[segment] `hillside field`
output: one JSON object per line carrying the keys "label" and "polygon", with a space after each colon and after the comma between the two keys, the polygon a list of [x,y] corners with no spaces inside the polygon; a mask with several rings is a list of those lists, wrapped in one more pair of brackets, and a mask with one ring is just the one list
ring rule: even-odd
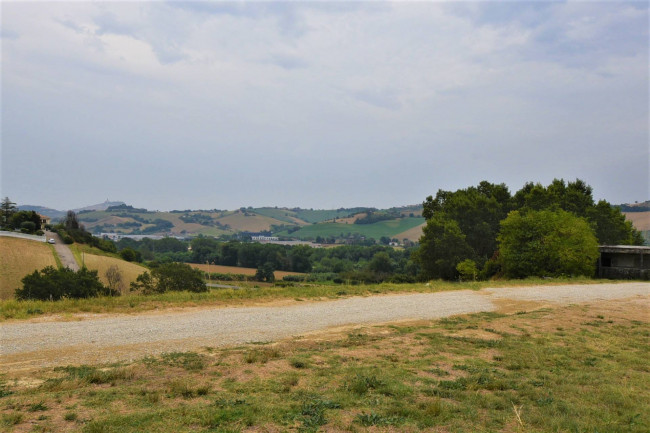
{"label": "hillside field", "polygon": [[0,274],[0,299],[9,299],[13,298],[14,290],[22,287],[21,280],[24,276],[47,266],[57,266],[52,249],[48,244],[40,242],[23,239],[4,237],[0,237]]}
{"label": "hillside field", "polygon": [[352,224],[330,223],[315,224],[304,227],[290,234],[283,232],[279,233],[280,236],[290,236],[302,239],[314,239],[318,236],[324,237],[346,235],[347,233],[356,234],[370,238],[378,239],[383,236],[387,236],[392,238],[399,234],[407,231],[421,225],[424,221],[422,218],[412,218],[405,218],[378,222],[373,224]]}
{"label": "hillside field", "polygon": [[[193,267],[200,270],[205,272],[216,273],[229,274],[252,275],[256,274],[257,269],[253,268],[249,268],[229,266],[200,264],[189,264]],[[300,273],[295,272],[279,271],[274,271],[275,279],[281,279],[285,276],[290,275],[305,275]]]}
{"label": "hillside field", "polygon": [[84,254],[84,261],[87,268],[91,270],[97,270],[99,278],[103,284],[107,285],[107,280],[105,274],[111,265],[116,265],[122,274],[124,284],[124,288],[128,291],[129,286],[131,282],[135,282],[138,276],[148,270],[148,269],[142,266],[119,259],[111,257],[88,254]]}

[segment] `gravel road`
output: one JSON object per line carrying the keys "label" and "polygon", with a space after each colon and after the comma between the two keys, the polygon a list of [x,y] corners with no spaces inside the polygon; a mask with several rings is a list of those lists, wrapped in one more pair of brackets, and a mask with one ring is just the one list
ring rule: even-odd
{"label": "gravel road", "polygon": [[407,294],[349,298],[331,301],[303,302],[281,306],[205,308],[158,312],[135,315],[89,316],[77,321],[37,321],[0,324],[0,369],[20,369],[56,365],[116,361],[138,358],[148,354],[195,349],[204,346],[218,347],[256,341],[270,341],[340,326],[438,318],[461,314],[497,310],[497,304],[505,302],[527,302],[562,305],[640,296],[648,300],[650,283],[636,283],[548,286],[485,289],[477,292],[466,290],[425,294]]}

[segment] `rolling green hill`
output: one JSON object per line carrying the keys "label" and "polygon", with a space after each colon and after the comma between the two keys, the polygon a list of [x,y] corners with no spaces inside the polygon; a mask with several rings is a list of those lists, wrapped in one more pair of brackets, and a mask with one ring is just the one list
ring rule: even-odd
{"label": "rolling green hill", "polygon": [[303,227],[289,234],[287,231],[277,233],[278,236],[289,236],[304,240],[315,239],[319,236],[325,238],[333,236],[339,238],[344,238],[356,234],[370,238],[378,239],[384,236],[392,238],[399,234],[407,231],[422,224],[425,221],[421,218],[411,217],[382,221],[372,224],[353,224],[331,223],[318,223]]}

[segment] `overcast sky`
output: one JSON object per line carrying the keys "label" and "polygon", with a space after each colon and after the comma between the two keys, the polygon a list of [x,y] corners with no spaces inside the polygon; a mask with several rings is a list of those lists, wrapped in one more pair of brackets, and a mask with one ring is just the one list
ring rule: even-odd
{"label": "overcast sky", "polygon": [[243,206],[292,206],[323,208],[358,206],[386,207],[419,203],[439,189],[456,190],[485,180],[507,184],[513,193],[529,180],[547,185],[554,178],[583,179],[594,188],[594,197],[618,203],[649,199],[648,2],[483,2],[479,3],[401,2],[397,3],[153,2],[1,2],[2,133],[1,194],[20,204],[42,205],[65,210],[111,199],[150,209],[231,209]]}

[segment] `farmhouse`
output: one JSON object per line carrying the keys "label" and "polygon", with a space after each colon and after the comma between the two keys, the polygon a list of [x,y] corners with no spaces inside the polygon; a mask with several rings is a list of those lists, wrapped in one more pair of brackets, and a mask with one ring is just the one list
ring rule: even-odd
{"label": "farmhouse", "polygon": [[50,224],[51,220],[51,218],[50,217],[39,214],[38,215],[39,217],[41,222],[41,226],[43,227],[46,225]]}
{"label": "farmhouse", "polygon": [[602,278],[623,279],[637,279],[650,280],[650,247],[644,246],[606,246],[599,246],[600,256],[598,260],[597,273],[598,277]]}

